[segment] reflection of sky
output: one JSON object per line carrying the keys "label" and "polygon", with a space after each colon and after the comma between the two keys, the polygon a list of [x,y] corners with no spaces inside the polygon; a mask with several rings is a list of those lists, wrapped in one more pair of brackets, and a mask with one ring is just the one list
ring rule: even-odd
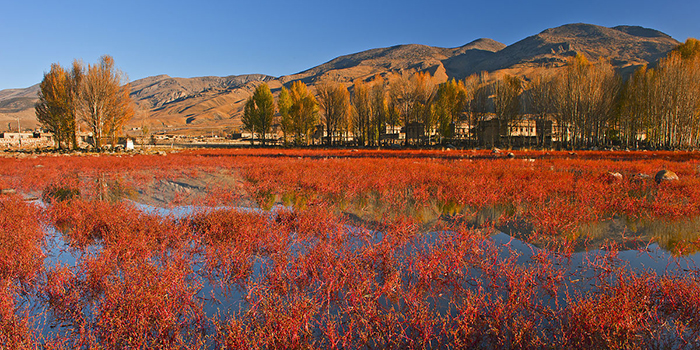
{"label": "reflection of sky", "polygon": [[234,210],[245,213],[275,213],[280,210],[291,210],[292,208],[288,206],[276,205],[271,208],[269,212],[259,208],[220,206],[212,207],[188,205],[186,206],[174,206],[169,208],[157,207],[132,201],[128,201],[136,208],[147,214],[158,215],[164,217],[171,217],[177,219],[187,217],[187,216],[199,213],[207,213],[219,210]]}
{"label": "reflection of sky", "polygon": [[[698,269],[698,262],[700,262],[700,253],[696,253],[688,256],[678,257],[672,255],[657,244],[651,244],[644,249],[634,250],[619,250],[615,256],[615,263],[631,270],[650,270],[660,275],[686,272],[690,270]],[[519,254],[518,263],[525,263],[535,254],[542,249],[502,233],[498,233],[491,237],[497,244],[510,249]],[[609,252],[598,249],[582,252],[574,252],[568,260],[572,261],[572,265],[576,263],[591,262],[604,258]]]}

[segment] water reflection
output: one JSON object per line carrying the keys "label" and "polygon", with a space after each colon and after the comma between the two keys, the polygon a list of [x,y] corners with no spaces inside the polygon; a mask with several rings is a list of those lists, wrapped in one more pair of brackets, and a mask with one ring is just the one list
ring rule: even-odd
{"label": "water reflection", "polygon": [[[383,220],[404,216],[413,218],[428,228],[439,222],[451,223],[456,222],[478,228],[483,227],[492,227],[511,236],[543,248],[555,246],[563,240],[574,241],[573,250],[579,252],[614,244],[621,250],[631,250],[646,249],[651,244],[675,255],[692,255],[700,250],[700,218],[680,219],[673,220],[654,218],[634,218],[617,216],[611,219],[584,224],[569,232],[562,232],[557,236],[537,234],[533,228],[532,219],[527,219],[522,216],[523,209],[510,204],[497,205],[480,208],[475,208],[452,202],[444,202],[432,201],[418,205],[413,204],[396,206],[385,200],[371,197],[349,203],[344,203],[336,212],[356,223],[362,225],[381,222]],[[294,206],[295,200],[289,200],[287,205]]]}
{"label": "water reflection", "polygon": [[[604,268],[609,269],[653,271],[659,275],[678,275],[698,272],[697,263],[700,258],[700,252],[682,258],[673,256],[656,243],[646,245],[641,249],[614,251],[599,249],[566,254],[553,253],[511,235],[501,232],[496,232],[481,243],[486,248],[495,247],[498,256],[492,261],[496,264],[513,260],[518,266],[538,266],[545,259],[558,269],[562,270],[565,278],[563,289],[584,293],[594,289],[600,274],[596,261],[606,261]],[[202,303],[203,311],[207,319],[239,315],[249,307],[246,297],[255,285],[262,282],[275,266],[275,262],[269,257],[262,254],[254,255],[249,276],[240,284],[226,284],[208,275],[205,268],[205,258],[195,252],[191,259],[192,283],[200,286],[196,296]],[[453,231],[426,231],[419,234],[404,246],[394,248],[399,257],[397,269],[410,275],[402,278],[413,278],[412,259],[420,255],[428,256],[431,250],[440,250],[442,245],[459,238]],[[195,214],[221,210],[233,210],[249,213],[269,214],[272,220],[280,210],[289,211],[293,208],[276,205],[269,211],[246,207],[216,207],[186,206],[167,208],[161,208],[135,203],[135,207],[146,213],[174,219],[183,219]],[[47,231],[47,266],[64,265],[76,267],[84,252],[69,249],[60,231],[49,227]],[[345,225],[344,228],[350,238],[339,249],[351,252],[359,251],[369,246],[381,244],[388,235],[380,231],[372,231],[352,225]],[[509,207],[489,209],[471,216],[475,223],[492,223],[505,212],[512,211]],[[437,298],[429,300],[439,312],[450,313],[452,296],[448,290]],[[296,244],[292,238],[289,259],[308,253],[310,245]],[[403,308],[401,299],[393,299],[389,293],[379,301],[388,309],[394,307]],[[466,267],[470,281],[485,279],[478,267]],[[562,293],[557,297],[543,297],[542,304],[560,304],[567,302]],[[358,232],[368,233],[370,237],[363,239],[351,238],[359,236]],[[48,335],[53,331],[46,328],[43,334]],[[476,288],[465,283],[464,289]],[[638,231],[648,229],[636,226]],[[51,324],[46,322],[41,325]]]}
{"label": "water reflection", "polygon": [[627,249],[638,249],[652,243],[675,255],[695,255],[700,248],[700,218],[672,220],[656,219],[643,219],[624,217],[616,217],[610,220],[583,225],[576,233],[594,246],[599,246],[607,242],[614,242]]}

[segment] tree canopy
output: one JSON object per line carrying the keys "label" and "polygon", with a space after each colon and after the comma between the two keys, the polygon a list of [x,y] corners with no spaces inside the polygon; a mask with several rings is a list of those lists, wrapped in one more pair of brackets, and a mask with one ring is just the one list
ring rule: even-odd
{"label": "tree canopy", "polygon": [[266,144],[266,136],[270,131],[274,121],[275,111],[275,105],[273,96],[269,87],[266,83],[263,83],[256,88],[254,93],[246,102],[244,109],[244,114],[242,120],[245,129],[249,131],[254,135],[257,132],[260,136],[262,145]]}
{"label": "tree canopy", "polygon": [[77,148],[76,136],[78,120],[83,122],[93,134],[94,146],[101,149],[105,141],[111,141],[114,146],[123,126],[134,114],[134,109],[125,75],[115,67],[113,57],[106,55],[101,57],[100,62],[86,67],[79,61],[74,61],[71,72],[57,64],[53,64],[50,71],[46,73],[40,86],[39,101],[35,107],[35,112],[39,121],[46,130],[54,133],[58,148],[71,144]]}

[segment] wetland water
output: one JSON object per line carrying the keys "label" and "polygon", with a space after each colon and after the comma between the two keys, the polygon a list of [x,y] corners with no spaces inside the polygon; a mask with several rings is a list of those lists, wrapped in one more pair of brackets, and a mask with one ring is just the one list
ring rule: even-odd
{"label": "wetland water", "polygon": [[[561,288],[567,290],[567,296],[574,292],[582,294],[594,290],[599,283],[601,274],[606,274],[610,280],[615,279],[616,271],[640,271],[652,272],[658,276],[697,275],[700,252],[678,257],[672,254],[658,244],[669,246],[672,239],[653,240],[653,237],[673,237],[672,232],[685,232],[683,237],[695,234],[694,221],[675,223],[643,222],[618,219],[584,228],[594,233],[587,247],[594,247],[594,243],[609,241],[633,241],[634,249],[613,250],[597,248],[564,255],[551,252],[506,233],[495,231],[480,245],[495,252],[494,264],[514,264],[525,268],[543,264],[543,258],[563,276]],[[256,254],[251,262],[248,275],[242,283],[227,284],[211,279],[204,271],[204,257],[198,253],[192,253],[190,283],[199,286],[197,297],[208,320],[218,317],[241,314],[249,306],[245,296],[250,293],[251,286],[264,282],[268,274],[276,264],[268,255]],[[101,247],[99,242],[83,250],[72,249],[65,241],[62,233],[53,227],[46,226],[47,242],[45,249],[47,268],[60,265],[75,269],[87,255],[100,253]],[[163,208],[132,202],[135,207],[145,213],[180,221],[195,214],[224,210],[233,210],[244,213],[268,215],[270,220],[274,220],[280,211],[292,211],[290,206],[274,205],[268,210],[246,207],[214,207],[184,206]],[[396,248],[397,264],[403,265],[403,271],[411,271],[415,258],[429,256],[429,252],[456,238],[453,231],[428,231],[415,236],[408,245]],[[348,233],[348,237],[356,237],[357,230],[368,232],[370,237],[362,240],[352,240],[339,248],[351,253],[382,242],[386,235],[379,231],[371,231],[348,224],[343,227]],[[62,325],[54,323],[50,314],[40,302],[34,301],[28,304],[40,320],[37,324],[46,337],[60,331]],[[463,271],[472,278],[465,288],[480,288],[484,272],[478,268],[471,267]],[[450,291],[431,301],[441,312],[450,313]],[[312,247],[302,244],[294,244],[289,247],[293,258],[307,254]],[[554,298],[544,296],[541,303],[548,305],[567,303],[563,295]],[[489,220],[484,217],[494,216],[492,211],[479,215],[479,221]],[[384,298],[381,302],[389,307],[397,302]],[[623,240],[615,238],[621,236],[620,230],[626,231],[627,238]],[[414,277],[408,275],[401,278],[409,279]],[[687,231],[677,231],[683,227]],[[634,230],[628,228],[634,224]]]}

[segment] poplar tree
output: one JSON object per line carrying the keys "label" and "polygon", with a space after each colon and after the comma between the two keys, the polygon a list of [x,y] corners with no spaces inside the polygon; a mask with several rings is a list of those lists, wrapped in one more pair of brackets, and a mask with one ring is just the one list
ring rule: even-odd
{"label": "poplar tree", "polygon": [[291,124],[291,128],[295,136],[295,143],[299,144],[301,143],[310,144],[311,137],[311,133],[314,129],[318,120],[318,104],[316,99],[308,90],[307,85],[300,81],[294,81],[289,91],[290,101],[289,113]]}
{"label": "poplar tree", "polygon": [[522,83],[519,77],[505,75],[502,79],[498,80],[495,86],[495,92],[494,103],[495,111],[505,129],[509,147],[512,147],[511,134],[511,129],[517,125],[521,118],[520,110],[521,106],[520,101],[520,94],[522,91]]}
{"label": "poplar tree", "polygon": [[38,93],[39,101],[35,106],[35,113],[39,122],[45,130],[53,134],[54,141],[58,149],[70,148],[70,139],[71,127],[75,122],[73,116],[70,95],[70,77],[67,71],[58,64],[52,64],[51,69],[48,73],[45,73]]}
{"label": "poplar tree", "polygon": [[[555,99],[554,95],[555,91],[554,86],[554,78],[546,73],[542,73],[533,77],[532,79],[525,84],[524,88],[526,91],[526,107],[528,112],[533,115],[535,119],[541,121],[546,119],[550,114],[554,113],[555,104],[554,103]],[[544,147],[545,133],[541,131],[538,131],[537,146]]]}
{"label": "poplar tree", "polygon": [[291,104],[292,104],[290,95],[288,90],[283,86],[278,97],[278,107],[281,118],[280,119],[280,127],[283,133],[283,139],[285,147],[288,143],[288,135],[293,133],[293,124],[291,120],[290,114]]}
{"label": "poplar tree", "polygon": [[469,114],[470,137],[474,136],[474,132],[480,123],[484,122],[491,108],[490,99],[492,88],[491,84],[489,82],[489,76],[487,72],[480,72],[482,73],[472,75],[465,79],[465,90],[467,94],[467,104],[466,109]]}
{"label": "poplar tree", "polygon": [[78,121],[84,122],[93,133],[94,145],[97,149],[102,148],[104,139],[111,139],[113,146],[122,127],[135,114],[130,96],[129,84],[125,84],[126,78],[124,74],[115,68],[113,58],[106,55],[101,58],[99,64],[85,66],[78,61],[74,61],[70,72],[57,64],[53,64],[49,73],[46,73],[40,86],[39,101],[35,107],[35,112],[39,121],[45,129],[55,134],[58,148],[69,147],[77,148],[77,141],[76,134]]}
{"label": "poplar tree", "polygon": [[352,97],[353,115],[353,133],[358,144],[361,146],[367,145],[373,139],[371,123],[372,117],[372,106],[369,87],[361,80],[359,80],[355,83]]}
{"label": "poplar tree", "polygon": [[[410,76],[406,74],[395,74],[389,80],[389,107],[396,115],[404,127],[409,125],[410,123],[421,122],[429,135],[435,124],[435,116],[432,110],[432,103],[436,94],[436,85],[431,75],[426,72],[418,72]],[[409,141],[408,136],[405,141],[407,145]]]}
{"label": "poplar tree", "polygon": [[390,117],[386,99],[386,94],[385,81],[379,75],[373,79],[370,94],[371,116],[371,132],[369,138],[379,144],[380,139],[386,134],[386,127],[389,122]]}
{"label": "poplar tree", "polygon": [[609,61],[601,60],[595,63],[590,63],[584,56],[579,54],[570,59],[556,83],[555,101],[557,109],[556,118],[560,136],[569,135],[569,146],[576,147],[600,145],[607,140],[611,129],[616,101],[620,85],[620,80]]}
{"label": "poplar tree", "polygon": [[254,140],[257,129],[257,112],[254,99],[251,95],[246,101],[244,108],[244,113],[241,119],[243,125],[242,129],[251,133],[251,145],[254,144]]}
{"label": "poplar tree", "polygon": [[467,102],[467,96],[465,87],[463,82],[452,79],[444,83],[439,85],[437,92],[437,96],[435,104],[435,110],[439,127],[438,129],[439,133],[442,138],[450,138],[454,137],[453,128],[460,119]]}
{"label": "poplar tree", "polygon": [[254,135],[256,130],[260,135],[262,145],[266,144],[266,136],[269,132],[274,121],[275,109],[274,99],[269,87],[266,83],[263,83],[256,88],[254,93],[246,102],[244,109],[244,114],[242,121],[245,129],[250,131]]}
{"label": "poplar tree", "polygon": [[326,81],[317,86],[318,102],[321,111],[324,117],[323,119],[328,136],[327,141],[328,145],[333,144],[337,139],[338,134],[343,132],[346,126],[348,126],[351,109],[349,92],[342,83],[336,82],[330,82]]}
{"label": "poplar tree", "polygon": [[134,108],[129,94],[130,90],[129,85],[125,83],[126,79],[125,75],[114,66],[114,59],[110,56],[106,55],[101,57],[99,64],[88,65],[86,70],[81,75],[81,81],[76,107],[77,114],[93,133],[95,147],[99,149],[103,147],[103,141],[111,139],[112,145],[114,145],[122,127],[134,114]]}

